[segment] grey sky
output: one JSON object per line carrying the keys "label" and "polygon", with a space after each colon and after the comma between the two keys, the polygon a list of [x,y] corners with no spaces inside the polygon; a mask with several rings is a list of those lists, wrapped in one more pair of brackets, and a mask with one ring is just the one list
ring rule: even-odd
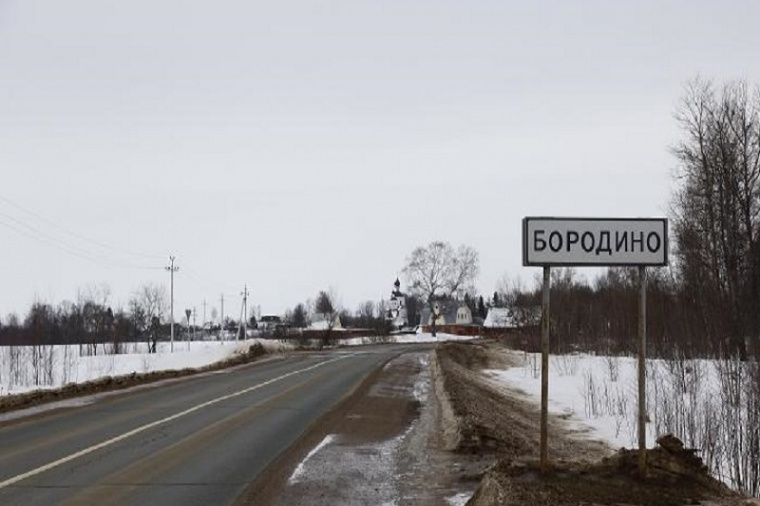
{"label": "grey sky", "polygon": [[[77,289],[93,283],[109,283],[116,306],[143,282],[169,283],[163,267],[170,252],[177,256],[176,315],[188,306],[217,305],[220,292],[231,296],[224,312],[237,314],[242,283],[250,284],[251,300],[266,312],[279,312],[331,286],[351,310],[362,300],[385,297],[411,249],[437,239],[469,244],[481,253],[480,289],[488,294],[503,273],[531,278],[533,270],[520,267],[520,219],[526,215],[665,216],[674,161],[667,149],[680,135],[672,116],[685,82],[699,74],[719,81],[740,78],[760,84],[760,3],[685,1],[508,2],[504,1],[293,1],[289,2],[96,0],[80,1],[0,0],[0,195],[37,214],[33,217],[0,198],[0,319],[12,310],[24,314],[34,298],[55,303],[76,298]],[[41,217],[109,248],[67,234]]]}

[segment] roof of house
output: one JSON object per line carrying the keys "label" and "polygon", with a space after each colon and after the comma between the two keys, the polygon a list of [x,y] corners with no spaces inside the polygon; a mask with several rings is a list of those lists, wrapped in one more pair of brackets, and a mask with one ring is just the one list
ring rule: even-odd
{"label": "roof of house", "polygon": [[484,327],[499,328],[513,328],[517,326],[516,322],[509,308],[503,308],[495,307],[489,309],[487,316],[483,324]]}
{"label": "roof of house", "polygon": [[[457,313],[460,307],[464,306],[466,309],[466,305],[457,301],[441,301],[436,303],[442,305],[441,313],[446,323],[457,323]],[[429,305],[425,305],[421,310],[420,321],[420,325],[427,325],[430,320],[430,315],[431,311]]]}
{"label": "roof of house", "polygon": [[330,315],[320,313],[316,313],[311,324],[309,325],[308,330],[318,330],[322,331],[331,330],[343,330],[339,315],[335,314],[331,320]]}

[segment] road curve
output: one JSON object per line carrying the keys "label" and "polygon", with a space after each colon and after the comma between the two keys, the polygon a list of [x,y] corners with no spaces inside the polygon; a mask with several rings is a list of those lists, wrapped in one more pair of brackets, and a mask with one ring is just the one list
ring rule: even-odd
{"label": "road curve", "polygon": [[292,444],[306,428],[359,384],[371,372],[392,358],[412,349],[402,346],[382,346],[362,349],[300,354],[285,359],[208,374],[96,400],[90,405],[52,411],[25,418],[0,422],[0,504],[25,506],[52,504],[70,505],[99,504],[119,505],[174,504],[190,505],[231,504],[273,459]]}

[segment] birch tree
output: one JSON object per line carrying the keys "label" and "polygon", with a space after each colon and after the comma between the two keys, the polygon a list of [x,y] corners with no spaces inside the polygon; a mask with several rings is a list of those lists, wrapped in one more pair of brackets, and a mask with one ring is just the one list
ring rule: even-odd
{"label": "birch tree", "polygon": [[433,314],[436,301],[462,297],[467,291],[474,292],[473,285],[479,271],[479,256],[477,251],[470,246],[462,245],[455,249],[447,242],[435,241],[425,246],[421,246],[414,249],[407,259],[403,272],[409,283],[409,290],[427,305],[432,315],[431,334],[436,336],[436,321],[437,315]]}

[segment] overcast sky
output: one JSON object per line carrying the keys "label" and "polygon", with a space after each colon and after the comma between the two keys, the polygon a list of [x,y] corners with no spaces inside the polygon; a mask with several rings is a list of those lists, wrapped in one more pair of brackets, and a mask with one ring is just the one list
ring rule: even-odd
{"label": "overcast sky", "polygon": [[23,316],[34,299],[52,303],[76,299],[78,289],[103,282],[111,287],[113,305],[125,304],[131,292],[148,281],[168,285],[167,256],[176,255],[175,314],[178,319],[185,307],[219,306],[220,293],[226,294],[225,313],[237,316],[244,282],[264,313],[278,313],[331,287],[348,308],[387,296],[410,251],[435,239],[474,246],[482,258],[478,289],[490,294],[503,273],[531,280],[535,270],[521,267],[521,218],[527,215],[612,216],[667,216],[675,160],[667,149],[680,137],[673,115],[686,82],[698,75],[721,82],[737,78],[760,84],[760,2],[646,1],[525,2],[468,0],[294,1],[0,0],[0,321],[12,310]]}

